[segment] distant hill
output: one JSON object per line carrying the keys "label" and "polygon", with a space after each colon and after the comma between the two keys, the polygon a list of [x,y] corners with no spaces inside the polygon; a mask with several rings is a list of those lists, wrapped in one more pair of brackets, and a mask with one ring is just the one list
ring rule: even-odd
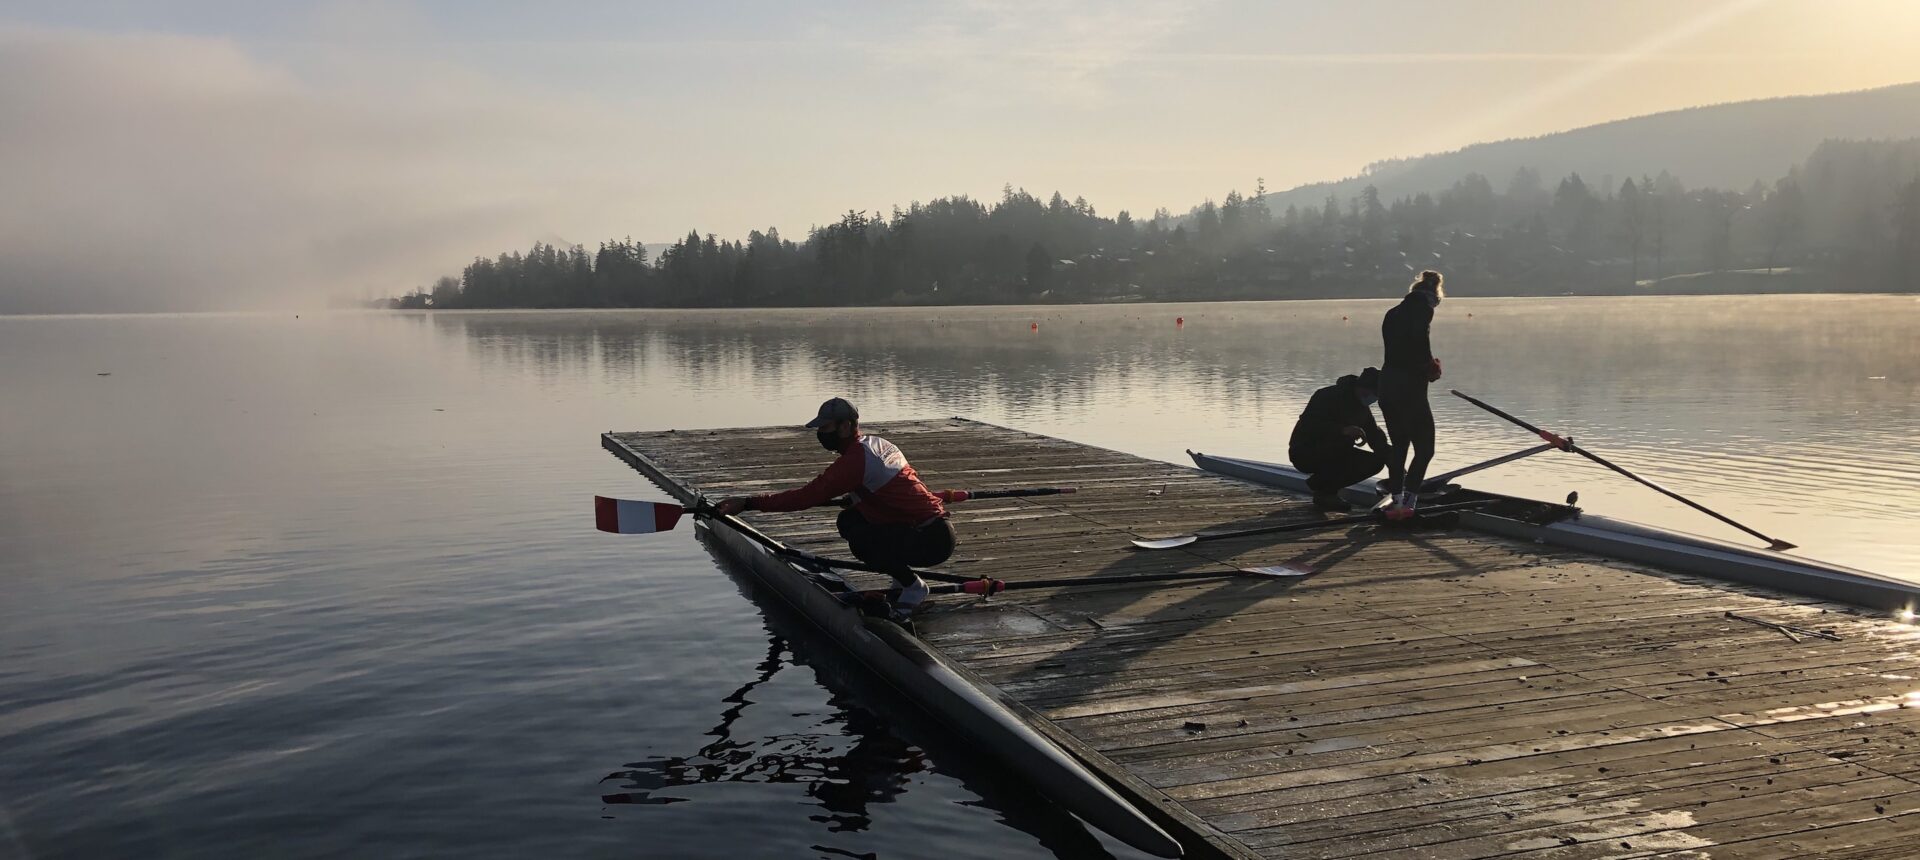
{"label": "distant hill", "polygon": [[1371,184],[1385,201],[1446,188],[1472,172],[1487,176],[1495,189],[1503,189],[1519,167],[1533,168],[1550,189],[1558,179],[1577,171],[1596,191],[1603,178],[1612,177],[1612,192],[1625,178],[1668,171],[1688,186],[1743,190],[1757,180],[1770,184],[1808,156],[1821,141],[1832,138],[1867,139],[1920,137],[1920,82],[1854,92],[1777,98],[1684,109],[1620,120],[1537,137],[1477,144],[1455,151],[1376,163],[1359,176],[1267,194],[1268,207],[1277,212],[1291,205],[1319,207],[1330,193],[1344,201]]}

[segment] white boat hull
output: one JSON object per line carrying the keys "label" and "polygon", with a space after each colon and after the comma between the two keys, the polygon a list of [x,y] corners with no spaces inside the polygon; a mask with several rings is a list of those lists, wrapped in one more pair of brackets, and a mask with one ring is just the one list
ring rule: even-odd
{"label": "white boat hull", "polygon": [[[1542,525],[1487,513],[1463,511],[1460,525],[1482,531],[1715,578],[1735,581],[1892,612],[1910,612],[1920,609],[1920,585],[1875,573],[1716,539],[1584,513]],[[1203,470],[1277,488],[1308,494],[1305,475],[1283,464],[1189,452],[1196,465]],[[1369,505],[1377,496],[1369,485],[1355,485],[1342,492],[1350,500]],[[1488,493],[1477,493],[1491,498],[1515,499]]]}

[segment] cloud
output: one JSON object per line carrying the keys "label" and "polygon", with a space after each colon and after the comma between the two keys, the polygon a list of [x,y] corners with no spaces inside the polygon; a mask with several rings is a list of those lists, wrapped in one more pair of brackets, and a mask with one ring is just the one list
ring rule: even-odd
{"label": "cloud", "polygon": [[294,63],[269,64],[225,39],[151,34],[120,35],[0,28],[0,291],[0,312],[197,309],[315,304],[330,296],[387,295],[446,271],[475,253],[525,245],[535,234],[575,235],[609,219],[633,185],[597,175],[597,168],[635,155],[631,143],[646,136],[643,120],[519,91],[456,66],[336,54],[295,71]]}

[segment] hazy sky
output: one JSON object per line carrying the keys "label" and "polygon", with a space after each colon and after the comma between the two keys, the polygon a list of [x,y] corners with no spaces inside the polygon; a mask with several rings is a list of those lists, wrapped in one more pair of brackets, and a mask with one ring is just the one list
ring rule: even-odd
{"label": "hazy sky", "polygon": [[1715,0],[1711,2],[1236,2],[987,0],[652,4],[633,2],[112,2],[0,0],[0,311],[319,303],[329,294],[395,294],[483,255],[545,239],[588,243],[622,235],[662,242],[693,229],[734,237],[772,224],[793,238],[841,213],[957,193],[995,197],[1003,183],[1087,197],[1103,213],[1186,207],[1263,177],[1272,189],[1353,174],[1367,162],[1699,104],[1920,81],[1920,2],[1898,0]]}

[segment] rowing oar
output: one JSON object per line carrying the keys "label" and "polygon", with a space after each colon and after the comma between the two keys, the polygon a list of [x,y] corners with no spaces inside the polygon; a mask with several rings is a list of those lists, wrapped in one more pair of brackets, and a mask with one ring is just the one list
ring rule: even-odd
{"label": "rowing oar", "polygon": [[[603,531],[627,534],[644,534],[670,530],[686,512],[725,524],[778,556],[818,567],[869,572],[893,576],[901,572],[858,561],[822,556],[789,546],[735,516],[720,514],[704,502],[691,507],[670,503],[618,499],[595,496],[597,527]],[[990,595],[1011,587],[1020,588],[1111,584],[1186,579],[1221,578],[1248,575],[1275,577],[1305,576],[1313,569],[1290,564],[1266,567],[1135,576],[1092,577],[1067,580],[1034,580],[1013,584],[984,577],[970,577],[922,568],[909,569],[924,578],[951,584],[934,589],[934,593],[970,593]],[[964,493],[970,499],[1074,493],[1074,488],[1036,488],[1016,490],[942,491],[941,495]]]}
{"label": "rowing oar", "polygon": [[[721,515],[709,504],[703,502],[692,507],[666,502],[651,502],[595,496],[596,525],[599,530],[623,534],[647,534],[672,530],[682,516],[689,513],[720,521],[780,556],[817,566],[893,575],[899,572],[859,561],[821,556],[792,547],[760,531],[736,516]],[[937,495],[950,503],[975,499],[1055,495],[1075,492],[1075,488],[1031,488],[975,491],[957,490],[940,491]],[[972,583],[978,579],[938,571],[914,569],[922,577],[952,583]],[[835,506],[838,499],[821,506]]]}
{"label": "rowing oar", "polygon": [[[690,507],[671,503],[638,501],[595,496],[596,526],[603,531],[624,534],[648,534],[671,530],[683,514],[689,513],[723,523],[781,557],[820,567],[862,571],[892,575],[897,572],[859,561],[826,557],[792,547],[760,531],[737,516],[721,514],[710,505],[703,503]],[[972,582],[973,578],[933,571],[914,569],[915,574],[945,582]]]}
{"label": "rowing oar", "polygon": [[[1071,494],[1077,492],[1077,488],[1069,487],[1044,487],[1040,488],[1026,488],[970,491],[966,490],[942,490],[932,493],[945,504],[952,504],[981,499],[1016,498],[1045,496],[1061,494]],[[851,507],[857,499],[852,496],[841,496],[824,503],[817,507]]]}
{"label": "rowing oar", "polygon": [[1317,570],[1304,564],[1287,563],[1279,565],[1216,571],[1191,571],[1136,575],[1117,575],[1008,581],[982,577],[929,588],[930,594],[951,594],[958,593],[991,595],[1010,590],[1109,585],[1188,580],[1231,578],[1245,576],[1272,578],[1296,578],[1312,575]]}
{"label": "rowing oar", "polygon": [[[645,534],[672,530],[682,516],[688,513],[711,514],[709,506],[691,508],[668,502],[638,501],[595,496],[596,522],[598,530],[614,533]],[[951,504],[980,499],[1030,497],[1076,493],[1076,487],[1044,487],[994,490],[942,490],[934,494],[945,503]],[[845,507],[852,503],[848,497],[838,497],[824,503],[818,507]]]}
{"label": "rowing oar", "polygon": [[[1293,522],[1225,531],[1201,532],[1160,539],[1136,539],[1131,542],[1136,547],[1148,550],[1172,549],[1206,541],[1296,531],[1305,531],[1351,524],[1383,522],[1387,521],[1382,513],[1375,511],[1363,514]],[[1418,510],[1418,514],[1423,515],[1464,509],[1491,504],[1493,500],[1476,500],[1433,506]]]}
{"label": "rowing oar", "polygon": [[1739,530],[1767,542],[1770,549],[1778,551],[1796,548],[1795,544],[1771,537],[1663,487],[1573,443],[1571,439],[1548,432],[1476,398],[1456,390],[1449,390],[1453,395],[1535,434],[1553,447],[1579,454],[1592,461]]}
{"label": "rowing oar", "polygon": [[980,499],[1033,497],[1063,494],[1072,494],[1078,491],[1075,487],[1040,487],[973,491],[963,490],[944,490],[934,493],[945,503],[956,503]]}

